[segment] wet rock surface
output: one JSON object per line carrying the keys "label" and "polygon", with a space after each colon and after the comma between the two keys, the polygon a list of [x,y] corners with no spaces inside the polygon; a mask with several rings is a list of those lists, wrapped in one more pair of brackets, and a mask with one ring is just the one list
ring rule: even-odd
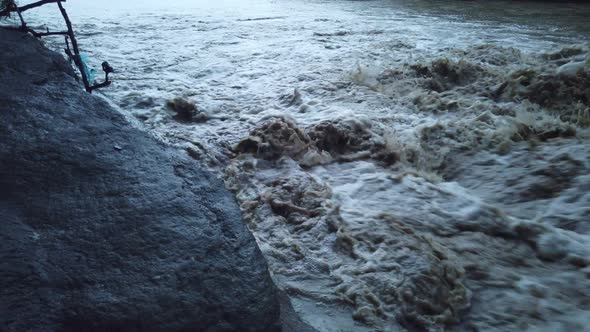
{"label": "wet rock surface", "polygon": [[234,198],[223,188],[223,183],[188,158],[165,146],[131,125],[104,100],[83,92],[70,67],[60,55],[49,51],[31,37],[0,29],[0,179],[0,331],[278,331],[279,306],[274,286],[268,273],[266,263],[253,238],[242,222],[240,212]]}

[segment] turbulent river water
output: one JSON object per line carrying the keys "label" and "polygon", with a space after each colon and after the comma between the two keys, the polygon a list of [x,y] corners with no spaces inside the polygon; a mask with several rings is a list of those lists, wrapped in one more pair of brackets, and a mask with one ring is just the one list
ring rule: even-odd
{"label": "turbulent river water", "polygon": [[[590,64],[590,6],[582,4],[512,1],[439,1],[245,0],[93,1],[71,0],[66,3],[82,46],[96,68],[106,59],[116,68],[113,86],[101,91],[154,136],[183,150],[224,178],[240,204],[247,222],[267,260],[272,276],[304,322],[321,331],[473,331],[583,331],[590,326]],[[32,27],[54,29],[59,15],[53,7],[26,13]],[[51,47],[63,48],[59,39],[49,39]]]}

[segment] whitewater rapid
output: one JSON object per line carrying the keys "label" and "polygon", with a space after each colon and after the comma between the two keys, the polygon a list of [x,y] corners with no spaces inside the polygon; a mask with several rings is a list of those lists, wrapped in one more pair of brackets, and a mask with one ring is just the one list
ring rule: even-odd
{"label": "whitewater rapid", "polygon": [[[486,330],[583,331],[590,323],[590,130],[589,6],[501,1],[472,2],[436,1],[194,1],[170,0],[165,5],[160,1],[66,2],[84,48],[96,68],[106,59],[116,68],[113,87],[101,91],[158,138],[181,149],[215,171],[235,193],[247,222],[267,260],[276,285],[288,295],[301,320],[321,331]],[[46,9],[30,14],[32,27],[55,28],[56,12]],[[59,50],[61,39],[49,39],[50,45]],[[177,117],[176,111],[189,108],[189,115]]]}

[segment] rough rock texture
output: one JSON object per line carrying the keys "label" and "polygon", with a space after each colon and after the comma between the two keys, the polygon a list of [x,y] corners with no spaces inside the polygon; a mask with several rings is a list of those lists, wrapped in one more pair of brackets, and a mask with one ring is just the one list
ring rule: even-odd
{"label": "rough rock texture", "polygon": [[70,67],[61,56],[46,49],[31,37],[0,29],[0,331],[278,331],[279,304],[265,261],[253,238],[242,223],[238,207],[221,182],[193,162],[160,144],[132,126],[103,100],[83,92]]}

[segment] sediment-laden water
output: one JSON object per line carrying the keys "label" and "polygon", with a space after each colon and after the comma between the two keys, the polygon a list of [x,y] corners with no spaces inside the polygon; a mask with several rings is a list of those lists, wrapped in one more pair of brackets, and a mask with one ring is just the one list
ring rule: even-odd
{"label": "sediment-laden water", "polygon": [[[180,148],[218,173],[236,194],[246,220],[266,258],[276,284],[287,293],[303,320],[322,331],[473,330],[583,331],[590,323],[590,55],[590,5],[501,1],[216,1],[173,1],[66,2],[82,44],[95,66],[107,59],[117,70],[114,86],[102,92],[156,136]],[[28,16],[37,29],[56,19],[57,12],[44,9]],[[52,47],[61,48],[60,40],[49,40]]]}

